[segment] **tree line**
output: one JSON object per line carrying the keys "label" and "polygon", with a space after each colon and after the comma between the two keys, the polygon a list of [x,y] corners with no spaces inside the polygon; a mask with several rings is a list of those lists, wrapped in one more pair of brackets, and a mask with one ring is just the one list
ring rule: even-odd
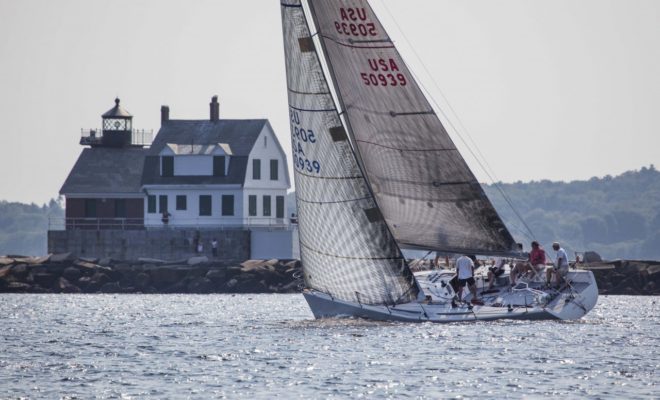
{"label": "tree line", "polygon": [[34,203],[28,204],[14,202],[0,201],[0,255],[45,255],[47,251],[47,233],[50,218],[64,218],[64,211],[61,200],[51,199],[48,203],[40,206]]}
{"label": "tree line", "polygon": [[[585,181],[559,182],[544,180],[540,181],[490,184],[483,185],[484,189],[516,240],[525,244],[526,250],[533,238],[549,249],[552,241],[560,241],[569,253],[594,250],[606,259],[660,259],[660,173],[653,165],[616,176],[595,177]],[[49,218],[63,218],[64,214],[61,200],[54,200],[42,205],[0,201],[0,254],[44,255],[47,251],[47,234]],[[501,194],[500,189],[506,194],[514,208],[531,230],[531,235]],[[295,194],[289,193],[289,215],[295,212]]]}
{"label": "tree line", "polygon": [[[660,173],[653,165],[633,171],[629,171],[617,176],[594,177],[586,181],[552,182],[547,180],[527,182],[501,183],[483,186],[488,196],[516,239],[524,243],[527,249],[532,237],[549,248],[552,241],[560,241],[569,252],[592,250],[597,252],[605,259],[660,259]],[[500,187],[532,232],[530,235],[495,185]]]}

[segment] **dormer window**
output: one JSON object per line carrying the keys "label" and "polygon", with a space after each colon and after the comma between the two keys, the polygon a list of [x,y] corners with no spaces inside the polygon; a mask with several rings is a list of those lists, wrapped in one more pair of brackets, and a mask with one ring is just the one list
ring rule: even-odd
{"label": "dormer window", "polygon": [[223,143],[207,144],[174,144],[168,143],[160,152],[160,169],[162,177],[206,176],[223,177],[228,175],[230,163],[230,157],[232,157],[232,151],[228,144]]}
{"label": "dormer window", "polygon": [[213,176],[225,176],[226,174],[226,168],[225,170],[226,161],[225,156],[214,156],[213,159]]}
{"label": "dormer window", "polygon": [[162,156],[161,159],[161,176],[164,177],[173,177],[174,175],[174,157],[172,156]]}

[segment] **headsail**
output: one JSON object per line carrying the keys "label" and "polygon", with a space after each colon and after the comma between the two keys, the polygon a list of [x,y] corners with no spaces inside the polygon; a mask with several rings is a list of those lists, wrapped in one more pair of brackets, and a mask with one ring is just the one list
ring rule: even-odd
{"label": "headsail", "polygon": [[515,246],[514,240],[500,218],[444,128],[366,0],[308,0],[324,48],[326,60],[333,75],[338,97],[342,100],[350,135],[356,144],[358,156],[381,211],[398,243],[403,246],[468,253],[486,254],[511,252]]}
{"label": "headsail", "polygon": [[413,277],[377,207],[358,164],[333,100],[315,48],[300,0],[283,0],[281,3],[292,141],[301,252],[301,257],[307,286],[340,299],[368,304],[404,303],[415,299],[419,292]]}

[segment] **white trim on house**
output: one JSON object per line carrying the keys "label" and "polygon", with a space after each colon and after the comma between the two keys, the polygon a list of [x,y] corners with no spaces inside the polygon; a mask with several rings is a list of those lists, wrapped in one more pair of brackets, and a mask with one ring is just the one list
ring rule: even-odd
{"label": "white trim on house", "polygon": [[77,198],[87,198],[89,199],[94,198],[99,199],[97,198],[118,199],[116,198],[125,199],[141,199],[145,198],[144,193],[139,193],[132,192],[128,193],[81,193],[63,194],[64,197],[72,199]]}

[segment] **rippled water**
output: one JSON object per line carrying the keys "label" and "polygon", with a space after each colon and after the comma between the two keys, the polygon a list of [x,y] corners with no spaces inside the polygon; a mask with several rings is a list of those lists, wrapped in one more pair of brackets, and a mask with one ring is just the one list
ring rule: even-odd
{"label": "rippled water", "polygon": [[387,397],[432,398],[461,397],[501,398],[570,397],[609,398],[659,398],[660,374],[658,297],[601,297],[595,310],[578,322],[503,321],[444,325],[381,323],[353,320],[313,320],[302,295],[0,295],[2,351],[0,355],[0,397],[5,398],[272,398]]}

